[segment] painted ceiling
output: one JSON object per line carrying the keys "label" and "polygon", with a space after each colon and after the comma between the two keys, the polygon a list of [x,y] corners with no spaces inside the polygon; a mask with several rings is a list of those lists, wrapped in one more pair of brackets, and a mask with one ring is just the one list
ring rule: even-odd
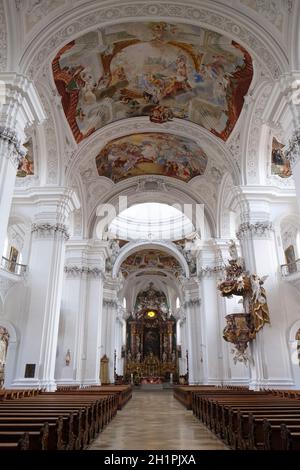
{"label": "painted ceiling", "polygon": [[96,158],[96,164],[99,176],[104,176],[111,179],[115,183],[133,176],[146,175],[160,175],[172,177],[188,182],[196,176],[202,175],[206,169],[207,161],[207,157],[203,150],[193,141],[187,138],[170,134],[158,133],[141,133],[139,134],[132,134],[112,141],[103,148]]}
{"label": "painted ceiling", "polygon": [[138,252],[130,256],[122,263],[121,268],[122,274],[126,276],[132,272],[143,269],[144,270],[153,271],[153,274],[157,272],[158,269],[162,269],[166,271],[171,271],[176,277],[181,273],[181,268],[177,260],[173,257],[167,254],[160,250],[150,249],[146,249]]}
{"label": "painted ceiling", "polygon": [[76,141],[80,142],[98,129],[111,122],[136,116],[148,116],[154,122],[165,122],[174,118],[185,119],[198,124],[224,140],[228,138],[234,127],[242,109],[245,95],[249,88],[253,75],[252,59],[249,54],[242,46],[223,35],[197,26],[159,22],[155,23],[127,23],[110,26],[86,34],[65,45],[55,57],[52,64],[53,74],[57,89],[62,98],[63,109]]}

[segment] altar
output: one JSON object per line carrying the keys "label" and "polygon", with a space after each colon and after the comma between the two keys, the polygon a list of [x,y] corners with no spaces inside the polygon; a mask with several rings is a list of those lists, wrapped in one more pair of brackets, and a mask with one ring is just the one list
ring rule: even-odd
{"label": "altar", "polygon": [[143,377],[142,376],[140,384],[162,384],[163,382],[163,378],[161,377],[153,377],[149,376],[147,377]]}
{"label": "altar", "polygon": [[164,382],[169,382],[170,377],[177,377],[178,373],[178,360],[176,340],[176,321],[174,317],[168,313],[166,296],[163,292],[155,290],[151,282],[146,291],[142,291],[138,294],[134,313],[128,318],[126,326],[127,333],[126,338],[125,361],[124,360],[125,372],[125,376],[128,380],[132,380],[136,384],[161,384]]}

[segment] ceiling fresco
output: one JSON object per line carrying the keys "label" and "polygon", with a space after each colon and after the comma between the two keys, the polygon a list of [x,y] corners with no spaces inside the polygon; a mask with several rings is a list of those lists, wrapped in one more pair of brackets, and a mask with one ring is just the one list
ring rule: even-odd
{"label": "ceiling fresco", "polygon": [[171,271],[177,277],[181,272],[181,268],[178,261],[173,257],[167,254],[160,250],[150,249],[145,249],[131,255],[122,263],[121,268],[122,273],[125,277],[132,272],[143,269],[143,270],[148,269],[147,270],[152,272],[152,274],[156,274],[158,269],[162,269],[166,271]]}
{"label": "ceiling fresco", "polygon": [[141,133],[127,136],[113,140],[103,148],[96,158],[96,164],[99,176],[104,176],[111,179],[115,183],[133,176],[148,175],[160,175],[172,177],[188,182],[195,177],[203,174],[207,165],[207,157],[203,150],[193,141],[187,138],[163,133]]}
{"label": "ceiling fresco", "polygon": [[228,138],[234,127],[242,109],[245,95],[249,88],[253,75],[252,57],[242,46],[223,35],[197,26],[159,22],[155,23],[128,23],[109,26],[86,34],[69,43],[61,49],[54,59],[52,65],[54,80],[58,91],[61,96],[63,109],[76,141],[80,142],[98,129],[109,123],[122,119],[138,116],[149,116],[151,121],[159,123],[178,118],[188,120],[202,126],[224,140]]}

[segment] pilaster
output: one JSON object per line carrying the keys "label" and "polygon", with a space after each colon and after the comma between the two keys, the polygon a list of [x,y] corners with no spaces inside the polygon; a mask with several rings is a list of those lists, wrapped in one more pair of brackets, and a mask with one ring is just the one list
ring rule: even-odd
{"label": "pilaster", "polygon": [[278,262],[275,236],[270,214],[270,209],[265,201],[253,200],[249,198],[249,221],[242,224],[238,229],[237,237],[240,241],[246,269],[252,274],[256,274],[261,278],[266,276],[265,287],[270,314],[270,325],[266,325],[256,336],[250,347],[252,358],[250,365],[251,376],[250,385],[254,390],[265,386],[274,387],[289,387],[293,385],[290,359],[285,337],[286,323],[283,300],[280,294],[282,287],[282,281],[278,274]]}
{"label": "pilaster", "polygon": [[[56,196],[56,205],[51,198],[52,213],[48,212],[48,222],[45,221],[47,213],[36,211],[35,220],[32,226],[32,232],[28,280],[31,290],[29,305],[25,327],[21,340],[21,349],[17,371],[17,379],[13,382],[13,386],[46,388],[53,391],[56,387],[54,379],[54,374],[60,313],[63,279],[63,265],[65,253],[65,243],[68,239],[67,219],[70,212],[74,207],[73,193],[67,190]],[[25,372],[27,364],[31,364],[33,369],[32,376],[28,377]]]}
{"label": "pilaster", "polygon": [[26,153],[23,144],[26,138],[26,128],[42,123],[45,117],[39,98],[33,84],[25,77],[21,75],[13,73],[2,73],[0,76],[0,216],[1,220],[0,231],[0,254],[2,254],[6,235],[8,221],[14,188],[17,168],[20,161]]}

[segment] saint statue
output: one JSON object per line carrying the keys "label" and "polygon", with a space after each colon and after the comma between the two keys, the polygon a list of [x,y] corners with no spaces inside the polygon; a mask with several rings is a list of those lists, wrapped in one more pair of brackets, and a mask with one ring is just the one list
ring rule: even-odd
{"label": "saint statue", "polygon": [[236,245],[236,244],[231,238],[229,245],[229,253],[232,260],[237,260],[238,258],[238,253]]}

